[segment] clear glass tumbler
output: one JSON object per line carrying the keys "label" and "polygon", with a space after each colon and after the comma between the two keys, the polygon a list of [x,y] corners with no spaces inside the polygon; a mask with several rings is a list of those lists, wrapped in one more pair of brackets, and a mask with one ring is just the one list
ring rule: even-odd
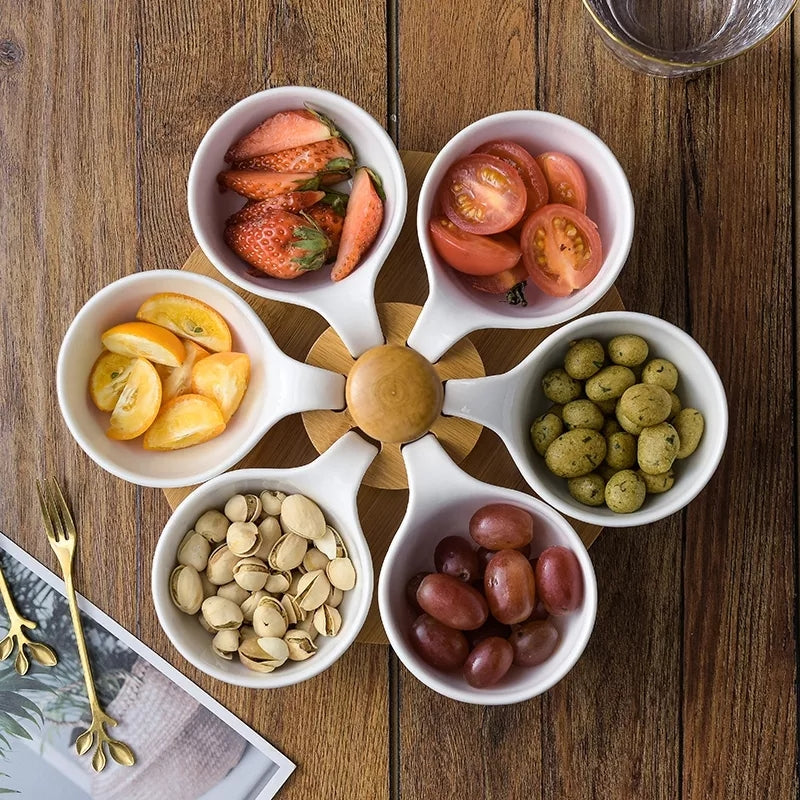
{"label": "clear glass tumbler", "polygon": [[734,57],[761,43],[773,33],[791,13],[798,0],[583,0],[605,43],[627,65],[642,72],[666,77],[684,75],[701,70]]}

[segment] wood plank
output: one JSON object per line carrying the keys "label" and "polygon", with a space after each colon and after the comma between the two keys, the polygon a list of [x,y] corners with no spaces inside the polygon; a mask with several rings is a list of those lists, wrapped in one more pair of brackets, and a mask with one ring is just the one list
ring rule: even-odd
{"label": "wood plank", "polygon": [[[384,4],[364,5],[353,0],[310,0],[274,3],[267,0],[210,0],[199,5],[181,0],[140,0],[138,46],[140,55],[141,115],[140,165],[142,177],[142,247],[144,267],[179,267],[194,247],[186,209],[185,183],[194,149],[214,119],[237,100],[267,86],[302,83],[331,88],[351,97],[385,123],[386,50]],[[386,651],[356,644],[328,673],[296,687],[259,694],[222,685],[191,670],[166,641],[152,613],[147,612],[142,631],[143,638],[298,762],[299,767],[281,793],[281,798],[338,797],[344,786],[351,797],[387,798],[388,706]],[[142,491],[142,523],[146,541],[142,554],[143,602],[150,608],[149,567],[158,533],[170,513],[161,491]],[[289,354],[302,360],[307,351],[287,323],[276,341]],[[279,314],[291,313],[298,324],[305,322],[318,334],[326,327],[313,312],[300,312],[287,306]],[[300,439],[289,423],[276,426],[272,433],[282,441],[305,439],[299,418]],[[290,450],[295,465],[311,459],[314,448],[305,440],[303,451]]]}
{"label": "wood plank", "polygon": [[56,572],[59,566],[46,541],[35,493],[35,479],[57,474],[71,501],[81,533],[76,581],[81,591],[102,607],[111,609],[122,625],[134,630],[137,616],[135,573],[137,542],[134,487],[121,484],[90,461],[75,444],[58,412],[55,394],[56,359],[62,336],[80,306],[103,285],[135,269],[137,255],[135,174],[131,145],[134,135],[133,11],[129,3],[79,4],[12,0],[4,5],[0,41],[0,183],[0,213],[5,229],[0,241],[0,286],[3,346],[0,355],[0,394],[4,404],[0,420],[0,446],[12,471],[0,494],[0,524],[6,534]]}

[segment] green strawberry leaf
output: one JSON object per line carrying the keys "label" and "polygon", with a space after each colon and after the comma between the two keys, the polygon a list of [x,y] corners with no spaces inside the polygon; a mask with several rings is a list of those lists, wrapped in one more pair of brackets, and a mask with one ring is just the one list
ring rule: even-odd
{"label": "green strawberry leaf", "polygon": [[350,197],[346,194],[334,191],[328,191],[325,195],[319,202],[329,205],[339,216],[344,216],[346,212],[347,203]]}
{"label": "green strawberry leaf", "polygon": [[385,203],[386,199],[386,195],[383,186],[382,181],[375,171],[368,167],[359,167],[366,170],[372,181],[376,191],[381,201]]}
{"label": "green strawberry leaf", "polygon": [[305,271],[315,271],[324,265],[327,253],[331,243],[329,239],[309,216],[301,212],[301,216],[308,222],[310,226],[297,226],[293,232],[293,248],[302,254],[291,259],[292,263],[296,264],[298,269]]}
{"label": "green strawberry leaf", "polygon": [[337,157],[327,162],[324,169],[325,172],[340,172],[345,171],[349,173],[352,169],[354,165],[353,159],[342,157]]}

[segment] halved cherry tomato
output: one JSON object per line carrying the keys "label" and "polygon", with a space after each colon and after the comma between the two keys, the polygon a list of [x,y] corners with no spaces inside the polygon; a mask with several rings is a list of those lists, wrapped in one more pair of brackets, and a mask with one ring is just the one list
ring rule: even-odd
{"label": "halved cherry tomato", "polygon": [[599,272],[603,260],[601,242],[595,223],[574,208],[561,204],[551,204],[540,209],[528,218],[523,229],[520,242],[523,254],[523,262],[532,281],[546,294],[559,297],[568,296],[573,290],[585,287]]}
{"label": "halved cherry tomato", "polygon": [[541,168],[531,153],[522,146],[515,142],[507,140],[497,140],[486,143],[477,149],[475,153],[485,153],[500,158],[515,167],[519,173],[525,186],[527,198],[525,213],[527,216],[548,203],[548,184]]}
{"label": "halved cherry tomato", "polygon": [[526,280],[529,276],[523,263],[493,275],[478,276],[474,275],[464,275],[464,281],[472,288],[491,294],[506,294],[506,300],[509,304],[526,306],[527,302],[524,291]]}
{"label": "halved cherry tomato", "polygon": [[512,237],[506,234],[497,234],[493,236],[482,236],[464,231],[455,225],[447,217],[440,216],[432,218],[428,225],[435,250],[450,266],[461,272],[472,275],[492,275],[515,266],[521,258],[521,249]]}
{"label": "halved cherry tomato", "polygon": [[585,214],[587,207],[587,185],[585,177],[579,165],[568,155],[557,152],[547,152],[537,156],[536,160],[542,171],[546,180],[549,191],[550,203],[568,205]]}
{"label": "halved cherry tomato", "polygon": [[527,199],[525,187],[517,168],[497,157],[484,154],[471,154],[453,163],[440,186],[439,197],[445,215],[457,226],[468,232],[487,235],[501,232],[514,226],[523,216]]}

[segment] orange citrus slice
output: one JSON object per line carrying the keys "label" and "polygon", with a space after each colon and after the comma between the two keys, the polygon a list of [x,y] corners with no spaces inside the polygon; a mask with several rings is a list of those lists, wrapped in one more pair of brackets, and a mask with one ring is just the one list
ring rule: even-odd
{"label": "orange citrus slice", "polygon": [[137,358],[134,362],[125,385],[113,410],[110,421],[110,426],[106,433],[109,438],[117,440],[128,440],[136,438],[147,430],[156,418],[161,404],[162,390],[161,380],[154,366],[144,358]]}
{"label": "orange citrus slice", "polygon": [[232,342],[231,332],[224,318],[212,307],[193,297],[177,293],[160,293],[148,298],[137,311],[136,318],[145,321],[159,325],[180,336],[191,340],[210,350],[217,352],[231,350]]}
{"label": "orange citrus slice", "polygon": [[191,392],[192,370],[195,363],[209,355],[207,351],[192,341],[186,339],[185,344],[186,355],[181,365],[169,371],[165,378],[162,374],[163,386],[162,402],[166,402],[180,395]]}
{"label": "orange citrus slice", "polygon": [[133,366],[134,360],[126,356],[104,350],[94,363],[89,378],[89,394],[96,407],[103,411],[113,411],[120,396]]}
{"label": "orange citrus slice", "polygon": [[162,327],[148,322],[125,322],[102,333],[101,339],[104,346],[112,352],[136,358],[142,358],[171,367],[179,367],[185,356],[185,347],[176,335]]}
{"label": "orange citrus slice", "polygon": [[205,442],[221,434],[225,429],[226,425],[219,407],[213,400],[198,394],[184,394],[169,401],[164,405],[143,439],[144,448],[150,450],[175,450]]}
{"label": "orange citrus slice", "polygon": [[240,404],[248,385],[250,368],[249,356],[242,353],[227,352],[213,354],[195,364],[192,373],[192,391],[212,399],[217,403],[227,423]]}

